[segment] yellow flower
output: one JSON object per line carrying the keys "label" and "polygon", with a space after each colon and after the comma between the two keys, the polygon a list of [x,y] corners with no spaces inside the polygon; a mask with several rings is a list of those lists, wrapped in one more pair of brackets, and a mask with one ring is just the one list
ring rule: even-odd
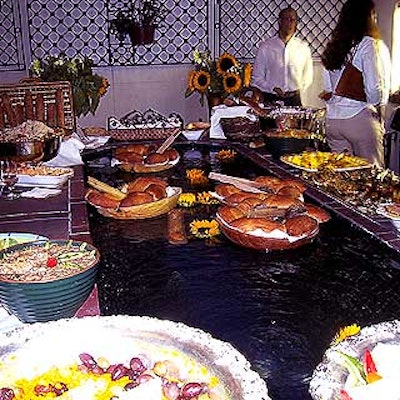
{"label": "yellow flower", "polygon": [[236,151],[228,149],[222,149],[216,154],[216,158],[221,161],[233,161],[237,154]]}
{"label": "yellow flower", "polygon": [[217,70],[219,74],[223,75],[229,71],[232,67],[237,67],[238,63],[236,59],[233,55],[230,54],[225,52],[219,58],[217,62]]}
{"label": "yellow flower", "polygon": [[213,219],[211,220],[195,220],[190,223],[190,233],[198,238],[211,238],[215,236],[220,234],[219,226],[217,221]]}
{"label": "yellow flower", "polygon": [[243,68],[243,86],[246,87],[250,86],[252,74],[253,67],[252,66],[250,63],[246,63]]}
{"label": "yellow flower", "polygon": [[193,71],[193,70],[189,72],[188,79],[188,91],[193,92],[195,90],[194,79],[196,75],[196,71]]}
{"label": "yellow flower", "polygon": [[208,179],[205,175],[205,171],[198,169],[192,169],[186,171],[186,175],[191,185],[204,185],[208,184],[209,180]]}
{"label": "yellow flower", "polygon": [[178,201],[178,205],[182,207],[192,207],[196,202],[196,195],[193,193],[183,193],[179,196]]}
{"label": "yellow flower", "polygon": [[194,88],[200,92],[205,92],[208,90],[208,86],[210,85],[211,76],[210,75],[207,71],[198,71],[197,73],[196,71],[193,80],[193,84]]}
{"label": "yellow flower", "polygon": [[335,336],[332,344],[335,345],[341,342],[350,336],[353,336],[359,333],[361,328],[356,324],[351,324],[353,325],[342,327],[339,331]]}
{"label": "yellow flower", "polygon": [[242,80],[240,76],[234,73],[226,73],[223,78],[223,86],[226,93],[233,93],[237,92],[241,89],[242,85]]}
{"label": "yellow flower", "polygon": [[206,205],[215,204],[219,204],[219,201],[208,192],[202,192],[197,194],[197,199],[198,203]]}

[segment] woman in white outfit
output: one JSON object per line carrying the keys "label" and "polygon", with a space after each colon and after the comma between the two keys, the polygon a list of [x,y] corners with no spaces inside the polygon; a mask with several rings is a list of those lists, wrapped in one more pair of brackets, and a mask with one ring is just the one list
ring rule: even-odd
{"label": "woman in white outfit", "polygon": [[319,96],[327,102],[327,122],[326,131],[328,143],[332,152],[345,152],[365,158],[376,165],[383,166],[383,137],[384,133],[383,114],[383,108],[388,101],[390,88],[390,56],[388,48],[381,39],[376,22],[376,14],[374,2],[370,0],[348,0],[342,8],[337,25],[333,31],[331,39],[321,57],[323,68],[323,80],[324,90]]}

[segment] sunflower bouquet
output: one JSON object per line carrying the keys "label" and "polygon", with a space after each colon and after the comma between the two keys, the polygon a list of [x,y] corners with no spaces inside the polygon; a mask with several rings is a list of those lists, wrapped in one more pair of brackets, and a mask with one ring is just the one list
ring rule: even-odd
{"label": "sunflower bouquet", "polygon": [[225,52],[216,60],[212,59],[210,50],[203,51],[195,50],[193,55],[195,68],[189,72],[188,81],[188,86],[185,95],[186,98],[196,92],[200,93],[200,103],[204,106],[204,96],[212,94],[225,98],[231,94],[235,96],[239,95],[242,88],[250,85],[252,70],[252,65],[249,63],[241,64],[234,56],[229,53]]}

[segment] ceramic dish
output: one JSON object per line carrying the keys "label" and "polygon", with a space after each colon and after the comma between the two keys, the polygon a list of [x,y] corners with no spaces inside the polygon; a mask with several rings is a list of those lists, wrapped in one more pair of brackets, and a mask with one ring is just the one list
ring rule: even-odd
{"label": "ceramic dish", "polygon": [[[398,386],[400,383],[397,376],[397,366],[400,365],[400,322],[396,320],[381,323],[363,328],[358,334],[349,337],[335,345],[328,348],[324,354],[323,358],[314,371],[310,382],[309,391],[314,400],[334,400],[339,399],[340,391],[344,388],[354,400],[362,399],[367,400],[371,398],[398,399],[400,387],[395,388],[395,393],[386,386],[393,375],[395,375]],[[360,385],[354,386],[350,381],[349,372],[340,356],[340,352],[356,359],[362,363],[367,349],[375,359],[378,374],[382,375],[383,379],[368,384],[364,383]],[[394,355],[396,359],[385,362],[382,357],[385,351],[388,358]],[[380,391],[380,395],[376,396],[376,390]]]}
{"label": "ceramic dish", "polygon": [[[79,355],[83,353],[92,356],[95,361],[101,357],[112,365],[132,366],[131,357],[139,357],[143,362],[154,385],[145,387],[146,381],[124,390],[123,398],[162,399],[166,388],[171,377],[178,376],[174,383],[179,391],[188,382],[200,382],[204,389],[211,393],[214,400],[270,400],[265,382],[251,367],[250,363],[230,344],[214,338],[209,334],[199,329],[189,327],[181,323],[147,317],[131,316],[111,316],[109,317],[87,317],[76,319],[69,319],[43,324],[32,324],[0,336],[0,361],[7,372],[0,377],[0,387],[10,387],[17,377],[34,377],[38,374],[43,374],[53,367],[60,366],[76,365],[80,363]],[[161,359],[166,363],[166,372],[162,381],[149,367]],[[63,399],[80,389],[85,383],[85,379],[66,380],[67,385],[79,385],[58,398]],[[99,392],[99,385],[91,384],[85,396],[73,398],[95,398],[93,391]],[[96,382],[106,378],[111,372],[97,374]],[[113,388],[119,393],[123,384],[116,382]],[[174,369],[170,371],[168,365],[172,365]],[[136,398],[134,392],[141,393]],[[142,386],[143,392],[138,391]]]}
{"label": "ceramic dish", "polygon": [[57,188],[61,186],[67,182],[69,178],[73,176],[73,170],[67,167],[64,174],[60,175],[32,175],[18,174],[18,179],[17,186],[26,187],[38,187]]}
{"label": "ceramic dish", "polygon": [[3,250],[14,245],[21,244],[29,242],[44,240],[48,240],[48,238],[43,236],[31,233],[23,233],[9,232],[7,233],[0,233],[0,250]]}

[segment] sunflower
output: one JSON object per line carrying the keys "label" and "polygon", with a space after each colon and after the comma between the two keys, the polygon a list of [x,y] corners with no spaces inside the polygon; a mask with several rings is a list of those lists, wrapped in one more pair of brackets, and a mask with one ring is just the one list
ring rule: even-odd
{"label": "sunflower", "polygon": [[342,327],[344,328],[340,328],[339,332],[336,334],[333,340],[333,345],[336,345],[341,342],[345,339],[350,336],[354,336],[360,332],[360,328],[361,327],[356,324],[351,324],[353,325]]}
{"label": "sunflower", "polygon": [[213,219],[211,220],[195,220],[190,223],[190,230],[191,234],[197,237],[202,239],[207,238],[211,238],[215,236],[220,234],[219,226],[217,221]]}
{"label": "sunflower", "polygon": [[223,83],[224,91],[227,93],[235,93],[241,89],[242,85],[242,80],[240,76],[240,75],[233,73],[226,73],[223,78]]}
{"label": "sunflower", "polygon": [[193,206],[196,202],[196,195],[193,193],[183,193],[179,196],[178,201],[178,205],[182,207],[186,207],[188,208]]}
{"label": "sunflower", "polygon": [[207,91],[210,84],[211,78],[210,73],[206,71],[200,70],[202,71],[198,71],[194,72],[193,83],[194,88],[200,92],[205,92]]}
{"label": "sunflower", "polygon": [[192,92],[191,93],[195,91],[194,80],[194,79],[196,75],[196,71],[193,70],[189,72],[188,79],[188,91]]}
{"label": "sunflower", "polygon": [[204,205],[219,204],[219,200],[214,197],[208,192],[200,192],[202,193],[197,193],[197,202]]}
{"label": "sunflower", "polygon": [[225,52],[219,58],[217,62],[217,69],[218,73],[222,75],[226,73],[233,67],[237,67],[238,63],[235,57],[229,53]]}
{"label": "sunflower", "polygon": [[246,87],[250,86],[252,74],[253,67],[252,66],[250,63],[246,63],[243,68],[243,86]]}

